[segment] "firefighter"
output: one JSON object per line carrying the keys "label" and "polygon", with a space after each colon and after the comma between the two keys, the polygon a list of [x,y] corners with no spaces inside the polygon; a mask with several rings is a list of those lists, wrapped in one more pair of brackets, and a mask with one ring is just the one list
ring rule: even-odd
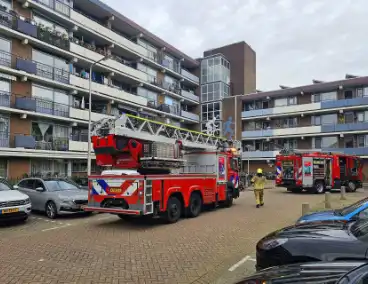
{"label": "firefighter", "polygon": [[265,184],[266,183],[266,179],[261,168],[260,168],[258,169],[257,170],[257,174],[252,178],[251,183],[253,184],[254,188],[254,192],[256,200],[256,207],[259,208],[259,207],[264,205],[264,200],[263,200]]}

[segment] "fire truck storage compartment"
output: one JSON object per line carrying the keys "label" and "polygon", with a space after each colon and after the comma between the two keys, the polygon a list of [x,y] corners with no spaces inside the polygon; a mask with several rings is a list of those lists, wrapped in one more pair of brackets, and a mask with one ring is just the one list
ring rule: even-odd
{"label": "fire truck storage compartment", "polygon": [[329,161],[328,159],[329,163],[327,163],[327,159],[325,158],[303,157],[303,187],[308,188],[314,187],[316,181],[323,181],[325,184],[326,180],[329,186],[330,184],[331,178],[330,159]]}
{"label": "fire truck storage compartment", "polygon": [[[206,153],[200,152],[202,153],[187,153],[184,158],[186,162],[185,163],[181,170],[182,173],[195,173],[202,174],[200,173],[211,174],[216,174],[217,172],[217,167],[216,167],[220,154]],[[226,158],[225,154],[220,156]]]}
{"label": "fire truck storage compartment", "polygon": [[293,180],[294,178],[294,161],[292,160],[282,160],[282,171],[283,179],[286,180]]}

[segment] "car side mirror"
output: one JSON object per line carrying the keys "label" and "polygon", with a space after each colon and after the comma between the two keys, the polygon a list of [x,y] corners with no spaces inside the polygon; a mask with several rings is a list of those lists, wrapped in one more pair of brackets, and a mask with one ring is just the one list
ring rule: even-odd
{"label": "car side mirror", "polygon": [[19,188],[19,186],[18,185],[14,185],[13,188],[14,190],[18,190]]}
{"label": "car side mirror", "polygon": [[42,187],[38,187],[34,190],[41,192],[45,191],[44,190]]}

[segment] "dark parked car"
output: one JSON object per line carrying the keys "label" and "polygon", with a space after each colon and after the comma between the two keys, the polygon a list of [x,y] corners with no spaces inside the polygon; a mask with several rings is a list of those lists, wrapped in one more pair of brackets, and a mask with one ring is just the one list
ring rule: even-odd
{"label": "dark parked car", "polygon": [[331,221],[321,222],[314,222],[290,226],[274,232],[266,236],[257,243],[256,250],[256,266],[257,270],[264,269],[269,267],[302,262],[323,261],[330,261],[346,259],[353,260],[367,260],[368,238],[368,221],[361,220],[354,222]]}
{"label": "dark parked car", "polygon": [[320,283],[329,284],[363,284],[367,283],[368,277],[368,266],[367,262],[361,261],[334,261],[332,262],[316,262],[297,264],[293,264],[282,266],[274,267],[262,270],[249,277],[237,282],[237,284],[275,283],[297,283],[322,284]]}

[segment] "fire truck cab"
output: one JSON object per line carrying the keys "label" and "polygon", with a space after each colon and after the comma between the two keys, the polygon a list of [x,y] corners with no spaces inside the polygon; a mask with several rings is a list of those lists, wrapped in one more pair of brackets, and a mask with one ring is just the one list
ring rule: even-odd
{"label": "fire truck cab", "polygon": [[131,220],[135,217],[164,217],[169,224],[178,221],[182,216],[197,217],[205,206],[216,208],[218,206],[231,207],[234,199],[239,198],[239,173],[240,143],[235,141],[228,141],[212,136],[175,127],[161,123],[129,115],[124,115],[118,119],[102,122],[99,127],[94,127],[92,139],[97,165],[111,168],[101,175],[89,177],[89,201],[85,211],[102,212],[114,214],[125,220]]}
{"label": "fire truck cab", "polygon": [[328,190],[341,188],[341,186],[345,186],[348,192],[352,192],[362,187],[362,163],[359,157],[351,155],[346,155],[342,153],[300,151],[297,150],[293,151],[284,151],[276,156],[276,185],[280,187],[286,187],[288,191],[297,192],[304,190],[316,193],[322,193]]}

